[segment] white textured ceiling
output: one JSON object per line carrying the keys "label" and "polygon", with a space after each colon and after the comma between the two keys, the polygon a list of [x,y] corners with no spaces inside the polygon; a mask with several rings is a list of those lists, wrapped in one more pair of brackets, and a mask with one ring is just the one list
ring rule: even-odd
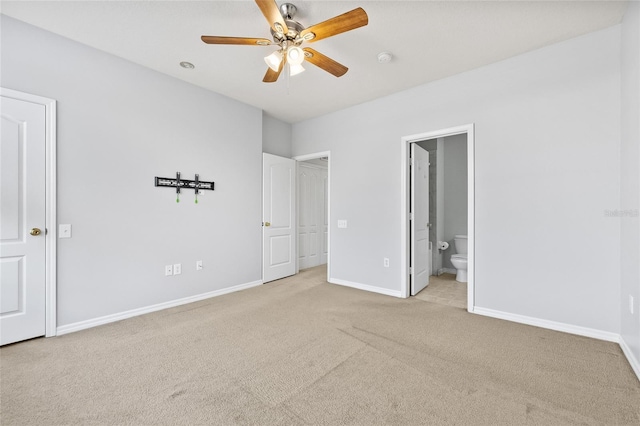
{"label": "white textured ceiling", "polygon": [[[361,6],[369,15],[369,25],[308,45],[350,68],[344,77],[337,78],[310,64],[305,64],[306,72],[290,78],[282,74],[276,83],[268,84],[261,82],[267,67],[262,59],[275,47],[206,45],[200,39],[200,35],[212,35],[271,38],[268,23],[253,0],[226,1],[1,1],[0,11],[7,15],[134,62],[260,108],[270,115],[291,123],[318,116],[422,84],[466,71],[547,45],[620,23],[627,5],[626,1],[367,1],[291,1],[299,8],[295,19],[307,27]],[[377,54],[385,50],[395,55],[390,63],[378,64]],[[178,66],[181,61],[191,61],[197,68],[189,71]]]}

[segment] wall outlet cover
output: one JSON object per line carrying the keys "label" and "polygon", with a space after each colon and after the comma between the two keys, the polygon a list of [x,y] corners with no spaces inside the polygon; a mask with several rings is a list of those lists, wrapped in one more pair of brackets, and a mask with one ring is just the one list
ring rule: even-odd
{"label": "wall outlet cover", "polygon": [[173,267],[173,274],[176,275],[180,275],[181,273],[181,264],[174,264]]}
{"label": "wall outlet cover", "polygon": [[173,266],[171,265],[166,265],[165,268],[165,276],[169,276],[173,275]]}

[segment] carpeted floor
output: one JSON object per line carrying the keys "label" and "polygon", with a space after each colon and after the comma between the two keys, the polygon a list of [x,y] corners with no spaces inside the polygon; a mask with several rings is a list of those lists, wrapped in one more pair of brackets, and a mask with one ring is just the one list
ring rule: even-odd
{"label": "carpeted floor", "polygon": [[303,271],[297,276],[239,292],[55,338],[33,340],[1,348],[1,425],[338,425],[445,425],[507,425],[640,424],[640,384],[616,344],[469,314],[465,310],[413,298],[399,299],[325,283],[324,267]]}

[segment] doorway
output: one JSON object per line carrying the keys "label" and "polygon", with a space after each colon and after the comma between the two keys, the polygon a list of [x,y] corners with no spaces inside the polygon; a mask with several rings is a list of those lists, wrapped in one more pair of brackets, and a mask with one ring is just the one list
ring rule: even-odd
{"label": "doorway", "polygon": [[297,163],[297,212],[297,224],[298,252],[296,272],[303,269],[326,264],[328,281],[330,274],[330,158],[330,151],[316,153],[294,157]]}
{"label": "doorway", "polygon": [[[402,190],[401,203],[402,219],[401,234],[402,244],[401,261],[404,266],[401,279],[401,291],[402,297],[410,297],[416,267],[412,269],[413,265],[412,255],[415,251],[413,236],[413,229],[411,217],[413,212],[414,202],[411,195],[412,191],[411,152],[415,150],[414,145],[424,141],[460,135],[466,135],[467,173],[467,205],[466,224],[468,240],[467,269],[467,310],[473,313],[474,303],[474,279],[475,263],[474,198],[474,124],[420,134],[403,137],[401,141],[402,165]],[[439,249],[434,245],[431,250],[435,251]],[[431,263],[433,260],[434,256],[430,256]]]}

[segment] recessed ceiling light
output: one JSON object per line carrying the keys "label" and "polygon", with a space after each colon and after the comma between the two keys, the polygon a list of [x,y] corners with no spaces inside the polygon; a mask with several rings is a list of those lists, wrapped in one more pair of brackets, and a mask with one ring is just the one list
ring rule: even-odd
{"label": "recessed ceiling light", "polygon": [[391,61],[392,57],[393,57],[391,53],[387,52],[381,52],[383,53],[379,53],[377,57],[379,63],[387,63]]}
{"label": "recessed ceiling light", "polygon": [[193,69],[195,68],[194,64],[193,64],[189,62],[183,61],[184,62],[180,62],[180,66],[186,69]]}

